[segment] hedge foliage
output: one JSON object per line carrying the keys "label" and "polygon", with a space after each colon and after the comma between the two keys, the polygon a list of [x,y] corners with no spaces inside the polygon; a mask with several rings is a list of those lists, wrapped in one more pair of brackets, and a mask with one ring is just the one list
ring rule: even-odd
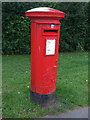
{"label": "hedge foliage", "polygon": [[66,15],[61,21],[61,36],[60,41],[61,39],[60,46],[60,51],[67,52],[82,51],[86,51],[90,50],[89,45],[90,47],[89,40],[89,31],[90,21],[89,23],[90,17],[90,2],[50,2],[10,2],[3,2],[2,5],[2,45],[3,54],[29,54],[30,52],[30,25],[29,18],[25,17],[25,11],[28,11],[26,10],[31,9],[37,7],[48,7],[63,11],[64,13],[65,11]]}

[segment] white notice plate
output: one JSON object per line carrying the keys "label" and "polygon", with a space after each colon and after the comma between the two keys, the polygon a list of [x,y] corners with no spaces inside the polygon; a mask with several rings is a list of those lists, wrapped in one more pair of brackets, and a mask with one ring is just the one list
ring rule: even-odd
{"label": "white notice plate", "polygon": [[54,55],[55,53],[55,41],[57,40],[53,39],[47,39],[46,42],[46,55]]}

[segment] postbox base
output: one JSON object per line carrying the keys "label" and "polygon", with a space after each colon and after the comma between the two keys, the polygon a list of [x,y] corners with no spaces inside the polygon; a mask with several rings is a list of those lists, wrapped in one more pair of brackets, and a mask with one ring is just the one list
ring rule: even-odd
{"label": "postbox base", "polygon": [[48,94],[39,94],[34,92],[30,90],[30,96],[32,101],[41,105],[41,106],[52,105],[55,101],[55,91]]}

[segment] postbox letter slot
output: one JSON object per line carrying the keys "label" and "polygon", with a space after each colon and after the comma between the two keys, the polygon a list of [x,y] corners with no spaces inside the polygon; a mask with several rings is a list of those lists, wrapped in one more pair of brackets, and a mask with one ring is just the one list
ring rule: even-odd
{"label": "postbox letter slot", "polygon": [[57,35],[58,31],[59,30],[50,30],[46,29],[45,31],[44,29],[44,35]]}

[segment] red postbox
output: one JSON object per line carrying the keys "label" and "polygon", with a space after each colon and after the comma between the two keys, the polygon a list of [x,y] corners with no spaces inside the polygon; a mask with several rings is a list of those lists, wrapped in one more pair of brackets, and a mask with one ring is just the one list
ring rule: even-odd
{"label": "red postbox", "polygon": [[58,64],[58,50],[60,34],[60,24],[59,20],[63,18],[65,15],[65,13],[58,10],[52,9],[53,8],[43,7],[38,7],[40,8],[35,8],[27,11],[26,10],[25,15],[30,18],[31,26],[31,85],[30,90],[31,98],[32,100],[41,104],[52,103],[55,94],[56,84],[56,76]]}

